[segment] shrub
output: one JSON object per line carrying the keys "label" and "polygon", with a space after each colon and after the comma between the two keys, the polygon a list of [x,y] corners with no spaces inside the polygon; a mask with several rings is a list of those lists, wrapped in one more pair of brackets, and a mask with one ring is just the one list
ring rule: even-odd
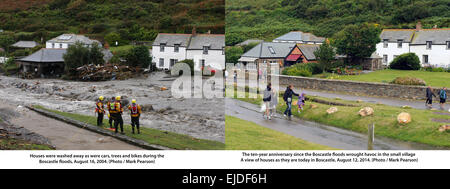
{"label": "shrub", "polygon": [[391,82],[392,84],[407,85],[417,85],[426,86],[426,82],[423,80],[418,78],[410,77],[397,77]]}
{"label": "shrub", "polygon": [[318,63],[299,63],[286,68],[282,71],[283,76],[284,75],[299,76],[309,77],[313,75],[311,74],[318,74],[322,73],[322,69]]}
{"label": "shrub", "polygon": [[406,53],[397,57],[390,63],[389,68],[393,69],[404,70],[418,70],[421,68],[420,61],[416,54],[414,53]]}
{"label": "shrub", "polygon": [[150,65],[152,61],[152,57],[150,56],[148,48],[144,46],[137,46],[130,49],[130,50],[125,57],[127,65],[134,67],[137,67],[146,68]]}
{"label": "shrub", "polygon": [[[191,59],[187,59],[180,61],[175,64],[183,63],[188,64],[188,67],[189,65],[191,71],[191,75],[194,75],[194,64],[195,64],[193,60]],[[179,72],[178,70],[178,74],[177,72],[176,74],[177,70],[172,70],[172,75],[181,75],[183,74],[181,69]]]}

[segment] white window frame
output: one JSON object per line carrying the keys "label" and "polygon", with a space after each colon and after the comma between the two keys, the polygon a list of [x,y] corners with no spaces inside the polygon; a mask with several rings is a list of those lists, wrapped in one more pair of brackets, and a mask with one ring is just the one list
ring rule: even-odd
{"label": "white window frame", "polygon": [[165,66],[164,59],[165,58],[159,58],[159,67],[164,67]]}
{"label": "white window frame", "polygon": [[429,64],[429,56],[428,55],[424,55],[422,56],[423,64]]}
{"label": "white window frame", "polygon": [[174,52],[179,52],[179,50],[180,44],[174,44]]}
{"label": "white window frame", "polygon": [[398,40],[397,41],[397,48],[402,48],[403,46],[403,41],[404,40],[400,39]]}
{"label": "white window frame", "polygon": [[388,39],[383,39],[383,48],[388,48]]}
{"label": "white window frame", "polygon": [[389,55],[385,54],[383,56],[383,63],[387,64],[388,62],[388,56]]}
{"label": "white window frame", "polygon": [[209,53],[208,50],[209,52],[209,47],[207,46],[203,46],[203,54],[207,55]]}
{"label": "white window frame", "polygon": [[426,41],[426,48],[427,50],[431,50],[432,48],[432,41]]}
{"label": "white window frame", "polygon": [[165,50],[165,48],[166,44],[164,43],[160,43],[160,52],[164,52]]}

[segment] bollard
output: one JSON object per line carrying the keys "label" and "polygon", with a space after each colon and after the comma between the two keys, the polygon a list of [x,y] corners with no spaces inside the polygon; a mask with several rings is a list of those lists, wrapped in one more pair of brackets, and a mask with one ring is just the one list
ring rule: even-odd
{"label": "bollard", "polygon": [[373,123],[374,124],[369,124],[368,127],[368,150],[373,150],[374,136],[374,132],[375,124]]}

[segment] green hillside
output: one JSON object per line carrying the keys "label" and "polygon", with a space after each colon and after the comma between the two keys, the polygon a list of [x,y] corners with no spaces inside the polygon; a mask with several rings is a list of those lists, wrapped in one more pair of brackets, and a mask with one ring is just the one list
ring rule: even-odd
{"label": "green hillside", "polygon": [[382,28],[414,28],[417,21],[420,20],[424,28],[432,28],[435,24],[440,28],[450,27],[450,0],[226,0],[226,29],[227,45],[233,45],[246,39],[255,38],[270,40],[280,35],[293,30],[299,30],[307,32],[312,32],[316,35],[320,36],[329,37],[341,30],[347,25],[367,22],[372,23],[380,24]]}
{"label": "green hillside", "polygon": [[119,33],[122,38],[129,41],[137,40],[142,41],[149,41],[153,40],[158,32],[176,32],[180,33],[191,32],[193,26],[196,26],[198,32],[205,32],[209,30],[213,33],[224,33],[224,0],[106,0],[0,0],[0,28],[8,32],[14,32],[15,40],[33,40],[40,41],[41,37],[45,40],[65,32],[85,34],[96,39],[103,40],[104,36],[111,32]]}

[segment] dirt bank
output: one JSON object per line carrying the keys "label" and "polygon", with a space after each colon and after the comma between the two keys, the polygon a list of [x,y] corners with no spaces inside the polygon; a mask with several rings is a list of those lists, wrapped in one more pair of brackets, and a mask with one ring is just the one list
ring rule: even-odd
{"label": "dirt bank", "polygon": [[[0,76],[0,100],[4,100],[10,103],[26,105],[35,104],[62,111],[78,113],[88,115],[94,115],[95,101],[100,95],[110,98],[119,95],[129,100],[133,98],[137,100],[140,105],[148,106],[152,106],[153,110],[145,111],[141,118],[141,124],[145,127],[153,128],[185,134],[198,138],[206,139],[224,142],[224,99],[177,99],[172,97],[170,89],[172,83],[174,79],[161,72],[151,73],[147,78],[137,78],[121,81],[89,82],[72,82],[54,79],[42,79],[26,80],[10,77]],[[127,110],[123,116],[125,122],[130,122],[130,117]],[[168,90],[161,91],[161,87],[166,87]]]}

